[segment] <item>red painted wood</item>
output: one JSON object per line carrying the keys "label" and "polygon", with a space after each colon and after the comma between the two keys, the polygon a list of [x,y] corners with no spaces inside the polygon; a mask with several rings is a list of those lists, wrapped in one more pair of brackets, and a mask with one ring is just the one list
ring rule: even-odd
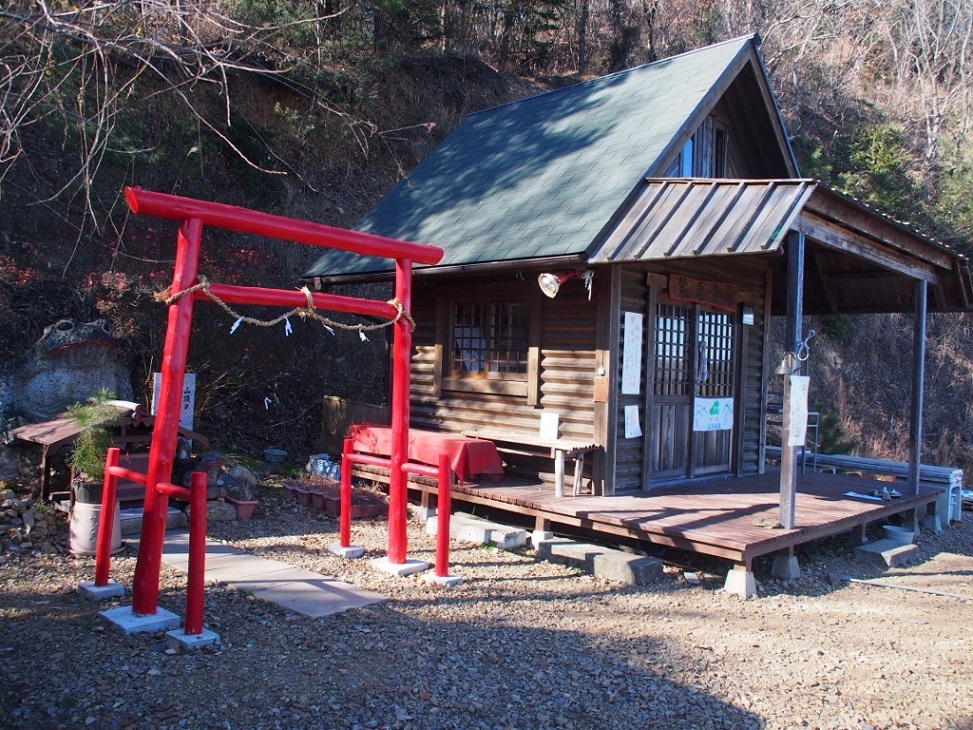
{"label": "red painted wood", "polygon": [[[168,499],[166,495],[157,492],[156,484],[170,481],[173,461],[176,452],[181,400],[193,311],[193,298],[183,297],[168,307],[168,320],[161,364],[161,386],[147,472],[142,532],[133,585],[133,614],[138,615],[153,615],[157,612],[159,583]],[[182,221],[177,237],[177,252],[171,291],[181,291],[195,283],[201,244],[202,224],[197,218]]]}
{"label": "red painted wood", "polygon": [[186,616],[184,626],[184,632],[186,636],[201,635],[203,628],[206,529],[207,489],[207,474],[203,472],[193,472],[191,478],[190,500],[189,551],[186,608]]}
{"label": "red painted wood", "polygon": [[[229,304],[243,303],[268,306],[293,307],[306,307],[308,298],[301,290],[282,290],[219,284],[212,283],[209,287],[210,293]],[[375,318],[394,319],[399,311],[387,302],[320,293],[312,293],[312,298],[315,309],[324,309],[352,313]],[[195,300],[207,300],[206,294],[200,290],[194,293]]]}
{"label": "red painted wood", "polygon": [[[313,245],[344,249],[357,253],[396,259],[395,297],[407,313],[411,305],[412,262],[436,264],[444,253],[439,248],[359,233],[225,205],[130,188],[124,191],[132,212],[180,220],[172,292],[181,292],[196,284],[203,224]],[[178,432],[178,423],[194,301],[204,295],[198,292],[193,296],[183,296],[169,305],[167,329],[162,358],[160,395],[148,460],[142,533],[133,586],[133,614],[154,615],[157,611],[159,580],[168,499],[178,488],[169,485]],[[404,563],[406,546],[407,493],[401,468],[407,459],[410,383],[411,323],[406,317],[394,320],[392,409],[394,441],[390,460],[391,470],[389,530],[389,557],[392,563]],[[267,304],[296,307],[307,306],[307,294],[259,288],[250,289],[213,284],[209,290],[226,302]],[[387,302],[317,294],[311,296],[315,306],[393,319],[399,311]],[[350,540],[347,526],[341,539]]]}
{"label": "red painted wood", "polygon": [[438,480],[437,519],[437,539],[435,573],[439,577],[446,577],[449,573],[449,551],[451,504],[451,472],[449,455],[445,454],[440,454]]}
{"label": "red painted wood", "polygon": [[341,469],[339,528],[339,543],[341,547],[348,548],[351,544],[350,534],[351,526],[352,496],[352,464],[353,440],[344,438],[343,445],[343,453]]}
{"label": "red painted wood", "polygon": [[120,448],[109,448],[106,455],[105,469],[100,519],[96,545],[96,566],[94,583],[96,587],[103,587],[108,584],[110,569],[111,546],[116,505],[117,485],[117,478],[112,472],[112,467],[117,467],[120,460]]}
{"label": "red painted wood", "polygon": [[[407,545],[407,488],[402,466],[408,459],[410,378],[412,335],[411,325],[401,318],[394,325],[392,349],[393,357],[391,418],[392,446],[390,459],[388,559],[391,564],[402,564],[406,561]],[[395,297],[408,312],[411,306],[411,286],[412,264],[410,260],[396,260]]]}
{"label": "red painted wood", "polygon": [[329,226],[317,223],[277,216],[234,206],[144,190],[138,187],[125,187],[125,196],[131,210],[136,213],[175,220],[196,219],[204,225],[312,245],[346,250],[361,254],[390,258],[405,258],[421,264],[436,264],[443,256],[442,249],[429,245],[407,242]]}

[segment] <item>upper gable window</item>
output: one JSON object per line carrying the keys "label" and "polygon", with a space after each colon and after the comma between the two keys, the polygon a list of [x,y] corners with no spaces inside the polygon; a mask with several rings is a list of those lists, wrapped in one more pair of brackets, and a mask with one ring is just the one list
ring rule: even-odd
{"label": "upper gable window", "polygon": [[680,177],[723,178],[728,176],[728,162],[729,130],[723,125],[709,116],[685,144],[680,154],[666,171],[665,177]]}

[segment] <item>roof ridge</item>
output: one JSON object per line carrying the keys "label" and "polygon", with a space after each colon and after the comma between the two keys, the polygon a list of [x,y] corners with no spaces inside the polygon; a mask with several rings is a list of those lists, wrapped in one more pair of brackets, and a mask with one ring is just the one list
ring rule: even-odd
{"label": "roof ridge", "polygon": [[725,40],[711,45],[703,46],[682,53],[624,69],[605,75],[595,77],[529,96],[513,100],[494,106],[469,113],[464,119],[470,119],[480,115],[494,112],[498,110],[572,91],[576,91],[581,87],[606,84],[630,74],[658,65],[675,61],[702,52],[707,52],[727,45],[746,41],[756,43],[758,38],[757,34],[753,33]]}

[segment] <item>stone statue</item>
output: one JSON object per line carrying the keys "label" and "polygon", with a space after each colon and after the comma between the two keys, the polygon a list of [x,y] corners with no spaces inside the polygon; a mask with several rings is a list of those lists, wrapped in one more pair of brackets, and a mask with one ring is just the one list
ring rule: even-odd
{"label": "stone statue", "polygon": [[33,349],[0,365],[0,426],[14,419],[29,422],[44,420],[66,410],[68,405],[86,400],[101,388],[113,391],[121,400],[131,400],[133,396],[129,373],[119,360],[116,340],[106,331],[104,319],[82,324],[68,318],[46,327]]}

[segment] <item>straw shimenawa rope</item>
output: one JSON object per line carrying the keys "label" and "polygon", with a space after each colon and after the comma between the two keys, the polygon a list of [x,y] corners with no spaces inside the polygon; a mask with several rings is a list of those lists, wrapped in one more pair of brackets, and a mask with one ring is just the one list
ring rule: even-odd
{"label": "straw shimenawa rope", "polygon": [[241,322],[263,327],[273,327],[293,316],[315,319],[327,327],[362,332],[375,331],[392,325],[400,319],[405,319],[409,324],[411,329],[415,330],[415,322],[399,300],[393,298],[386,302],[396,309],[397,315],[389,321],[371,325],[360,324],[350,325],[334,321],[316,311],[313,300],[313,295],[307,286],[300,287],[300,291],[306,295],[307,303],[305,307],[297,307],[271,320],[262,320],[240,314],[210,291],[210,284],[206,277],[199,275],[197,284],[170,295],[170,289],[155,293],[155,300],[170,306],[185,296],[201,291],[212,301],[219,306],[239,323]]}

